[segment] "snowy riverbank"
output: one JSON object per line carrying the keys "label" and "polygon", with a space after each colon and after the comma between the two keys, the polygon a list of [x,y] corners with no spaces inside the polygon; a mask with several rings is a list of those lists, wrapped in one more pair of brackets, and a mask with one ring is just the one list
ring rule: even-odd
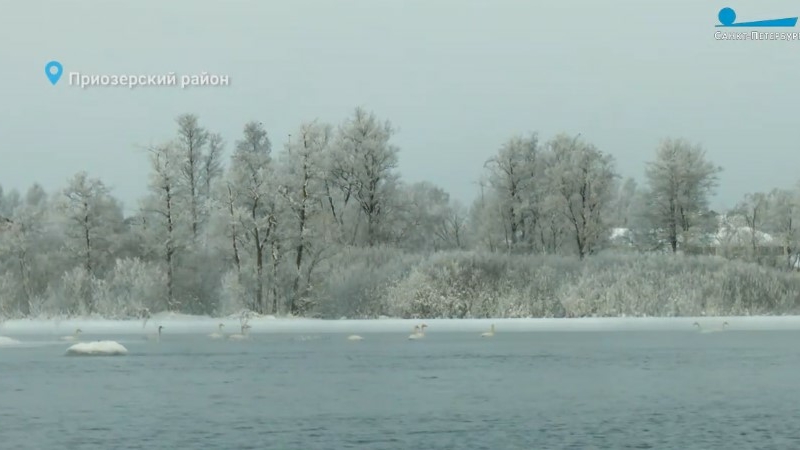
{"label": "snowy riverbank", "polygon": [[[485,331],[491,324],[495,324],[498,332],[573,331],[693,331],[692,325],[696,320],[704,327],[719,327],[725,321],[729,322],[728,330],[800,330],[800,316],[698,317],[664,318],[586,318],[564,319],[547,318],[499,319],[397,319],[389,318],[370,320],[331,320],[296,318],[277,318],[273,316],[262,316],[249,319],[250,333],[388,333],[407,332],[415,325],[423,322],[429,325],[428,332],[470,332]],[[236,332],[240,326],[238,317],[217,318],[174,314],[158,314],[148,320],[144,328],[142,320],[111,320],[90,318],[84,319],[77,318],[57,320],[35,319],[14,319],[0,324],[0,335],[61,335],[70,334],[79,327],[84,335],[99,334],[140,334],[153,331],[163,325],[165,334],[182,334],[209,333],[215,331],[219,323],[224,323],[226,331]]]}

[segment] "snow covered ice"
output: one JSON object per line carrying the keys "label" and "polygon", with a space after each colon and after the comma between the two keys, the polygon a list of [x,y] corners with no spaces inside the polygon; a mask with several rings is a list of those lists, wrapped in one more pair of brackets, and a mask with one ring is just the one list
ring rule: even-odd
{"label": "snow covered ice", "polygon": [[11,346],[16,346],[21,344],[21,342],[12,338],[4,336],[0,336],[0,347]]}
{"label": "snow covered ice", "polygon": [[128,350],[124,346],[117,342],[113,341],[96,341],[92,342],[83,342],[75,344],[68,348],[65,355],[72,356],[119,356],[128,354]]}
{"label": "snow covered ice", "polygon": [[[276,318],[272,316],[260,316],[248,320],[248,334],[288,333],[292,334],[341,333],[345,337],[353,334],[384,333],[397,333],[406,336],[423,322],[428,325],[426,335],[449,332],[484,333],[494,325],[498,334],[510,332],[571,332],[594,331],[696,331],[695,322],[699,323],[703,329],[718,327],[727,321],[727,329],[732,331],[755,330],[800,330],[800,316],[692,317],[668,318],[631,317],[611,318],[528,318],[506,319],[405,319],[392,318],[363,320],[350,319],[332,320],[297,318]],[[0,328],[7,338],[0,337],[0,346],[9,339],[13,340],[25,335],[52,336],[56,339],[68,330],[82,329],[82,337],[96,335],[113,336],[150,335],[156,333],[159,325],[163,327],[163,338],[173,335],[197,334],[209,340],[209,334],[218,330],[221,322],[225,329],[240,330],[239,319],[173,314],[164,314],[152,317],[143,329],[141,320],[71,319],[58,322],[50,320],[8,320]]]}

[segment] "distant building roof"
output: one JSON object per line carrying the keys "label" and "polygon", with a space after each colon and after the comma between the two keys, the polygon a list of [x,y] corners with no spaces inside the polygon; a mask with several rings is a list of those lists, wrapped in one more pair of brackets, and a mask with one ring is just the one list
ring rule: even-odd
{"label": "distant building roof", "polygon": [[712,241],[714,245],[726,245],[743,246],[752,245],[754,240],[756,245],[771,246],[781,244],[769,234],[756,230],[746,226],[738,227],[723,227],[714,235]]}

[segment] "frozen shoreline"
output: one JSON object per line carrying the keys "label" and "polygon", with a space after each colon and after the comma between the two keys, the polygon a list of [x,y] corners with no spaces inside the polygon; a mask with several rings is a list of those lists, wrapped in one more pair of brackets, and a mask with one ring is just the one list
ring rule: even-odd
{"label": "frozen shoreline", "polygon": [[[491,324],[495,324],[498,332],[575,331],[692,331],[695,320],[704,327],[717,328],[725,321],[729,322],[728,330],[800,330],[800,316],[763,316],[648,318],[631,317],[609,318],[533,318],[511,319],[396,319],[392,318],[372,319],[346,319],[332,320],[262,316],[249,319],[250,333],[387,333],[410,332],[415,324],[426,323],[430,334],[441,332],[477,332],[487,330]],[[159,325],[164,326],[164,334],[207,334],[217,330],[217,325],[223,322],[225,332],[238,332],[241,325],[237,316],[218,318],[173,314],[157,314],[148,320],[144,328],[142,320],[115,320],[88,318],[57,319],[13,319],[0,324],[0,335],[61,335],[70,334],[79,327],[84,335],[99,334],[140,334],[153,332]]]}

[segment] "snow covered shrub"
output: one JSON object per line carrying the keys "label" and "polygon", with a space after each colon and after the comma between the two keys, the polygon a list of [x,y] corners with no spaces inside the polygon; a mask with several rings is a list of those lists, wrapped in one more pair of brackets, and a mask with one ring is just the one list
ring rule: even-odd
{"label": "snow covered shrub", "polygon": [[165,296],[166,275],[156,264],[145,262],[137,258],[116,259],[114,268],[107,280],[94,280],[92,289],[96,304],[96,312],[104,317],[118,319],[138,318],[142,310],[146,308],[151,311],[161,311],[166,309]]}
{"label": "snow covered shrub", "polygon": [[251,304],[246,299],[248,293],[244,284],[240,282],[240,277],[235,269],[227,272],[221,279],[220,298],[217,313],[220,316],[228,316],[248,308]]}
{"label": "snow covered shrub", "polygon": [[434,255],[411,273],[407,279],[393,286],[386,300],[388,310],[391,315],[405,317],[460,318],[480,316],[481,312],[498,301],[493,297],[496,291],[491,285],[497,281],[497,274],[503,270],[502,263],[496,260],[481,265],[468,254],[459,252]]}
{"label": "snow covered shrub", "polygon": [[[511,317],[564,317],[566,312],[557,294],[563,285],[573,283],[577,280],[582,268],[580,261],[574,258],[541,255],[536,256],[517,257],[509,266],[506,280],[503,284],[506,288],[500,298],[500,304],[492,316]],[[507,314],[514,312],[513,316]]]}
{"label": "snow covered shrub", "polygon": [[555,295],[559,286],[581,267],[578,261],[559,257],[510,255],[479,252],[449,252],[434,255],[413,272],[409,278],[400,282],[390,290],[387,302],[391,314],[403,317],[437,317],[444,318],[562,316],[563,311]]}
{"label": "snow covered shrub", "polygon": [[385,300],[389,314],[402,317],[458,318],[465,317],[533,317],[672,316],[771,314],[797,312],[800,307],[800,280],[797,276],[756,265],[704,256],[685,256],[665,254],[606,254],[590,256],[584,260],[544,255],[510,255],[452,252],[434,255],[412,271],[409,276],[392,286]]}
{"label": "snow covered shrub", "polygon": [[717,275],[721,288],[722,300],[717,308],[723,311],[729,311],[736,314],[756,314],[797,313],[800,306],[800,282],[797,275],[763,267],[753,263],[733,262]]}
{"label": "snow covered shrub", "polygon": [[374,247],[372,248],[348,248],[328,260],[317,270],[321,280],[311,287],[310,294],[311,300],[316,306],[313,313],[319,317],[334,318],[344,317],[357,318],[375,317],[386,314],[385,295],[390,286],[407,277],[413,267],[419,264],[422,256],[389,247]]}
{"label": "snow covered shrub", "polygon": [[60,300],[56,298],[50,298],[50,307],[54,307],[57,311],[70,317],[75,316],[85,316],[93,312],[94,307],[92,295],[92,277],[83,266],[78,266],[64,273],[61,279]]}
{"label": "snow covered shrub", "polygon": [[225,273],[227,267],[225,259],[217,258],[211,251],[199,250],[187,255],[181,259],[181,263],[176,265],[175,272],[175,278],[174,293],[181,312],[200,315],[211,314],[218,308],[219,302],[221,275]]}
{"label": "snow covered shrub", "polygon": [[4,318],[20,316],[24,315],[23,308],[20,303],[25,301],[26,296],[20,279],[11,272],[0,273],[0,319]]}
{"label": "snow covered shrub", "polygon": [[677,316],[772,314],[798,310],[800,295],[800,280],[795,276],[754,264],[703,256],[657,255],[607,256],[587,259],[584,274],[575,285],[565,286],[560,295],[569,316],[617,316],[622,315]]}

